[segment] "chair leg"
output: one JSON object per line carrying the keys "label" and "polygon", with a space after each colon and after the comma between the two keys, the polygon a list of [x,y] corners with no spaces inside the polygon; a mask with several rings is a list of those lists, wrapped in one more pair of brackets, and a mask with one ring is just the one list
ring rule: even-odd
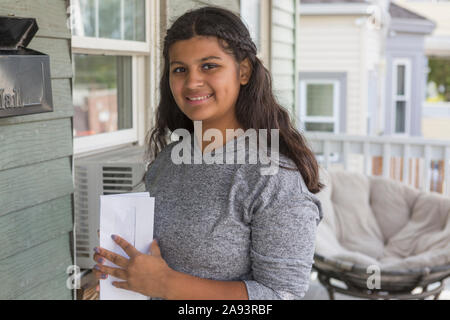
{"label": "chair leg", "polygon": [[434,296],[434,300],[438,300],[442,291],[440,291]]}
{"label": "chair leg", "polygon": [[330,301],[331,300],[335,300],[334,294],[334,290],[333,289],[328,287],[327,289]]}

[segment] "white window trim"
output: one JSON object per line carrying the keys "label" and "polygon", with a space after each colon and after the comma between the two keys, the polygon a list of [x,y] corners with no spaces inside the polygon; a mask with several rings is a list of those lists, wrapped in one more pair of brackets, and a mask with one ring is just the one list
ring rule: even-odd
{"label": "white window trim", "polygon": [[[393,83],[391,117],[392,121],[391,126],[392,134],[396,136],[409,136],[411,125],[411,85],[412,81],[411,76],[411,59],[407,58],[395,58],[393,61],[393,71],[392,79]],[[395,131],[396,117],[396,103],[399,101],[405,101],[405,133],[398,133]],[[398,95],[397,92],[397,67],[401,65],[405,66],[405,95]]]}
{"label": "white window trim", "polygon": [[[260,5],[259,28],[260,26],[259,35],[259,50],[256,56],[263,62],[266,67],[270,67],[270,40],[271,42],[270,35],[270,29],[271,1],[261,0]],[[240,14],[242,14],[242,6],[240,6]]]}
{"label": "white window trim", "polygon": [[149,99],[153,100],[152,95],[147,96],[144,84],[150,82],[150,87],[154,87],[153,80],[149,75],[150,71],[142,67],[147,65],[146,60],[151,59],[151,53],[154,53],[149,43],[154,43],[155,31],[158,27],[159,19],[152,23],[149,17],[154,17],[157,13],[159,7],[154,0],[146,0],[146,11],[145,15],[146,27],[146,42],[97,38],[90,37],[72,36],[72,53],[89,54],[119,55],[132,56],[132,79],[133,83],[132,88],[132,128],[117,131],[98,134],[90,136],[74,137],[73,142],[74,156],[83,156],[100,152],[119,146],[143,141],[143,135],[146,134],[147,128],[142,128],[148,124],[142,120],[146,115],[146,104]]}
{"label": "white window trim", "polygon": [[135,54],[139,53],[141,54],[148,55],[150,51],[150,47],[149,42],[143,42],[124,40],[119,40],[99,38],[90,37],[72,36],[72,47],[76,48],[79,50],[88,51],[91,53],[101,52],[101,53],[105,52],[120,54]]}
{"label": "white window trim", "polygon": [[[338,80],[326,79],[317,79],[313,80],[300,80],[300,121],[301,130],[306,131],[305,126],[305,122],[314,123],[330,123],[334,124],[334,133],[339,133],[340,127],[339,128],[340,120],[340,105],[339,107],[340,99],[340,83]],[[333,84],[333,117],[315,116],[308,116],[306,112],[307,112],[307,93],[306,86],[309,84]]]}

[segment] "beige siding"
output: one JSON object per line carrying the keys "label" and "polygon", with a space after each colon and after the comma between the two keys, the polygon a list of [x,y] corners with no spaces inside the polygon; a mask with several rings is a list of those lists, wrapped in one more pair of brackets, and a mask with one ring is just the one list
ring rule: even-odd
{"label": "beige siding", "polygon": [[300,72],[347,72],[347,98],[346,115],[347,133],[354,134],[366,134],[366,113],[363,96],[367,91],[367,87],[362,85],[362,81],[367,81],[363,72],[367,72],[367,66],[376,64],[376,48],[372,51],[364,48],[369,48],[375,41],[373,34],[370,40],[366,40],[366,45],[360,41],[365,38],[361,33],[361,27],[356,25],[355,20],[359,17],[353,16],[301,16],[300,22],[299,49],[299,68]]}
{"label": "beige siding", "polygon": [[446,140],[450,140],[450,118],[422,118],[422,133],[424,138],[431,139]]}
{"label": "beige siding", "polygon": [[66,0],[35,0],[31,1],[1,0],[0,15],[10,15],[36,18],[40,30],[28,47],[49,54],[54,112],[14,117],[0,119],[0,284],[0,299],[72,299],[72,293],[66,286],[66,268],[73,263],[70,245],[70,233],[73,227],[72,196],[73,191],[72,168],[72,121],[73,111],[71,97],[71,80],[72,76],[70,31],[67,27]]}

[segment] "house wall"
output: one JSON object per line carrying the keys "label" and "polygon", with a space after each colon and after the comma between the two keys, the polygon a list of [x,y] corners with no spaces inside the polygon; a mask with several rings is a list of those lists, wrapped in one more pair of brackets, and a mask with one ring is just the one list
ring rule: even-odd
{"label": "house wall", "polygon": [[1,0],[0,15],[11,15],[36,18],[39,27],[39,31],[28,47],[48,54],[50,58],[54,112],[14,117],[0,119],[0,299],[72,299],[72,291],[66,288],[67,267],[73,264],[73,258],[70,241],[73,222],[72,195],[73,191],[72,172],[72,116],[71,81],[72,77],[71,54],[71,34],[66,25],[66,0],[37,0],[29,1]]}
{"label": "house wall", "polygon": [[345,72],[347,76],[347,88],[346,127],[341,133],[356,134],[366,134],[367,128],[367,84],[368,80],[367,73],[368,68],[376,66],[379,39],[357,24],[358,16],[306,16],[302,15],[300,19],[299,50],[299,72]]}
{"label": "house wall", "polygon": [[450,103],[442,102],[440,103],[434,103],[424,104],[422,111],[422,134],[424,138],[431,139],[446,140],[450,140]]}
{"label": "house wall", "polygon": [[427,139],[450,140],[450,131],[449,129],[450,125],[450,121],[448,117],[440,118],[428,117],[422,119],[422,129],[423,137]]}

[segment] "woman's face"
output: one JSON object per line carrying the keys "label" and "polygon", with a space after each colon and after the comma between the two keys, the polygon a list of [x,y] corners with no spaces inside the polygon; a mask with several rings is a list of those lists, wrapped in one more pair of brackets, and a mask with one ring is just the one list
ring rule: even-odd
{"label": "woman's face", "polygon": [[226,125],[231,126],[237,123],[235,115],[235,106],[241,86],[247,84],[250,74],[250,67],[247,59],[238,65],[234,57],[224,51],[219,44],[219,40],[215,37],[196,36],[188,40],[176,41],[169,49],[170,76],[169,77],[170,87],[174,98],[181,111],[190,119],[194,121],[202,121],[205,126],[220,128]]}

